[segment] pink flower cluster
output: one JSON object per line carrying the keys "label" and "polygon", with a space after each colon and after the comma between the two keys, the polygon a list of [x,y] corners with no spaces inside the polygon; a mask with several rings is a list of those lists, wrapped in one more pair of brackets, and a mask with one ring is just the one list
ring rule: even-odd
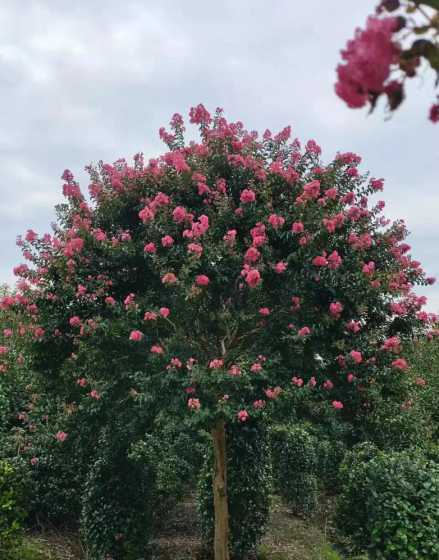
{"label": "pink flower cluster", "polygon": [[354,39],[348,42],[346,49],[342,51],[342,57],[345,62],[337,67],[338,81],[335,87],[337,95],[343,99],[351,108],[363,107],[367,102],[371,94],[377,95],[385,91],[390,74],[391,66],[397,63],[400,51],[399,45],[392,39],[398,24],[396,18],[392,17],[379,18],[375,17],[369,17],[365,30],[357,29]]}

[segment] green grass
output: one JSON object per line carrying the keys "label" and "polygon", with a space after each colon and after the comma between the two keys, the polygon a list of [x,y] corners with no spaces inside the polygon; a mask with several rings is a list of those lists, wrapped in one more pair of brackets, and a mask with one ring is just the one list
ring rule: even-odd
{"label": "green grass", "polygon": [[6,554],[5,558],[2,557],[2,560],[57,560],[46,546],[42,545],[38,540],[25,537],[21,542],[14,546],[14,549]]}

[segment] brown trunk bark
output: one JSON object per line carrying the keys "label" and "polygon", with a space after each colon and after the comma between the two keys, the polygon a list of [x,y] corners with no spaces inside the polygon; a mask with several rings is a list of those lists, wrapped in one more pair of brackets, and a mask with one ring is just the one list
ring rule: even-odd
{"label": "brown trunk bark", "polygon": [[225,422],[221,420],[216,423],[212,431],[215,465],[213,483],[214,509],[215,519],[214,546],[214,556],[215,560],[229,560],[229,519],[227,493],[227,476],[226,453]]}

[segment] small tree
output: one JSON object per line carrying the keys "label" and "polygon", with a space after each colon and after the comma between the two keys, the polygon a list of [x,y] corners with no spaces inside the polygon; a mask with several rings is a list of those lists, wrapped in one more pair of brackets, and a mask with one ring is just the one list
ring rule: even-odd
{"label": "small tree", "polygon": [[[52,233],[40,237],[31,229],[19,243],[32,266],[20,265],[14,271],[21,277],[16,295],[3,298],[2,307],[12,307],[22,315],[29,346],[30,366],[45,379],[47,388],[77,406],[120,406],[133,395],[169,415],[187,407],[192,423],[210,430],[215,460],[213,486],[215,517],[215,560],[229,559],[225,423],[263,422],[275,400],[286,399],[292,391],[308,391],[327,401],[349,419],[367,409],[369,391],[393,391],[407,366],[400,354],[401,342],[431,318],[420,310],[425,301],[411,292],[413,285],[429,283],[418,262],[409,257],[404,223],[390,223],[381,216],[383,202],[370,205],[367,197],[382,189],[383,181],[359,174],[360,158],[352,153],[339,154],[326,166],[321,165],[319,146],[311,139],[302,151],[299,140],[290,141],[290,126],[276,135],[247,132],[241,123],[228,123],[219,109],[213,118],[202,105],[190,110],[190,121],[200,126],[201,141],[184,145],[182,116],[174,114],[171,133],[159,131],[170,151],[146,164],[139,153],[131,167],[122,159],[111,165],[89,166],[91,203],[87,202],[69,170],[63,173],[66,204],[58,207],[59,220]],[[58,433],[60,444],[69,435]]]}

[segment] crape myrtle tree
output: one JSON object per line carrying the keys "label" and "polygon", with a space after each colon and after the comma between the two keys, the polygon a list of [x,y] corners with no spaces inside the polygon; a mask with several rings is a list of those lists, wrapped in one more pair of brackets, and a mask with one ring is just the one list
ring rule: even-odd
{"label": "crape myrtle tree", "polygon": [[[396,110],[405,99],[405,88],[407,81],[418,76],[424,76],[427,70],[432,71],[434,85],[437,89],[439,79],[439,0],[381,0],[376,9],[376,15],[369,17],[365,28],[356,30],[355,35],[341,52],[343,61],[337,68],[338,80],[335,87],[336,93],[351,108],[360,108],[368,105],[373,112],[379,97],[385,98],[389,112]],[[439,95],[437,99],[429,108],[429,119],[434,123],[439,122]]]}
{"label": "crape myrtle tree", "polygon": [[[213,117],[202,105],[190,109],[190,122],[199,126],[201,141],[185,144],[183,118],[177,114],[171,120],[172,131],[159,130],[170,150],[145,164],[142,154],[135,155],[133,167],[124,160],[90,167],[89,202],[70,171],[63,172],[63,190],[68,202],[58,207],[58,222],[52,233],[41,236],[30,230],[19,242],[29,263],[18,266],[18,293],[3,299],[2,306],[15,308],[23,317],[27,332],[17,342],[28,340],[29,365],[70,401],[112,403],[107,388],[119,379],[118,406],[132,393],[154,395],[144,405],[158,407],[165,414],[179,413],[184,407],[192,424],[210,430],[215,460],[213,484],[215,519],[214,551],[216,560],[229,559],[225,425],[266,421],[276,400],[286,401],[300,390],[326,401],[348,420],[367,408],[369,391],[394,392],[408,365],[400,353],[404,339],[425,328],[431,317],[421,309],[425,299],[412,294],[413,285],[429,283],[418,261],[410,258],[404,222],[389,223],[381,214],[384,202],[370,203],[368,198],[383,187],[383,181],[359,174],[360,157],[352,153],[339,154],[326,166],[320,160],[321,149],[312,139],[302,148],[288,126],[278,134],[247,132],[241,122],[228,123],[219,108]],[[95,348],[106,344],[107,360],[93,362]],[[69,436],[61,432],[60,443]]]}

